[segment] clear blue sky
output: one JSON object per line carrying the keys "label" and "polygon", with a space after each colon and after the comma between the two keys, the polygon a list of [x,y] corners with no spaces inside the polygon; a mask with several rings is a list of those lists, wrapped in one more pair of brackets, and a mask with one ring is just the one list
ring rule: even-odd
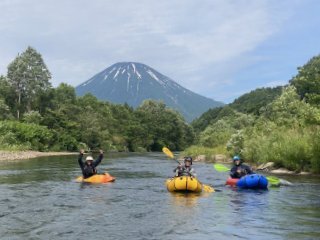
{"label": "clear blue sky", "polygon": [[155,1],[149,0],[92,0],[41,0],[1,0],[0,5],[0,74],[6,74],[8,64],[30,45],[41,53],[53,76],[52,82],[55,87],[62,82],[75,86],[85,81],[98,72],[116,62],[123,61],[133,61],[145,63],[189,89],[205,96],[225,102],[230,102],[237,97],[258,87],[283,85],[287,83],[290,78],[296,74],[296,68],[307,62],[311,57],[320,54],[320,1],[316,0],[240,0],[236,1],[220,0],[182,0],[178,1],[172,0]]}

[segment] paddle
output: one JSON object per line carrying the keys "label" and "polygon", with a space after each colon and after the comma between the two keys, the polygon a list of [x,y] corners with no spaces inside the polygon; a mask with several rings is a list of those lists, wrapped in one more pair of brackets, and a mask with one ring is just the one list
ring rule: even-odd
{"label": "paddle", "polygon": [[[181,164],[174,156],[174,155],[167,147],[163,147],[162,149],[163,153],[169,157],[169,158],[174,160],[178,163]],[[215,192],[215,189],[209,185],[203,184],[202,183],[203,189],[204,191],[209,192]]]}
{"label": "paddle", "polygon": [[166,147],[163,147],[162,150],[164,154],[165,152],[165,156],[166,155],[170,158],[174,160],[179,164],[181,164],[174,156],[172,152]]}
{"label": "paddle", "polygon": [[[229,168],[222,164],[213,164],[214,167],[216,171],[221,172],[226,172],[230,171],[230,168]],[[268,176],[265,178],[267,178],[269,183],[271,184],[269,185],[275,186],[280,184],[280,179],[276,177],[272,176]]]}

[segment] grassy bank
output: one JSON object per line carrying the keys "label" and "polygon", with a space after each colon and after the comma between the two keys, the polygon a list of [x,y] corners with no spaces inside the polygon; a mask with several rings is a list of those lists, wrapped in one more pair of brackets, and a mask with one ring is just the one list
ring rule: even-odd
{"label": "grassy bank", "polygon": [[[266,131],[254,131],[252,130],[235,134],[229,142],[214,148],[199,146],[192,146],[186,149],[183,154],[195,157],[199,155],[205,155],[207,161],[214,161],[214,156],[218,154],[223,154],[230,158],[235,154],[240,154],[245,161],[255,165],[270,162],[274,162],[276,168],[285,168],[292,171],[298,172],[305,171],[315,173],[320,173],[320,127],[301,128],[303,127],[282,128],[269,126]],[[241,141],[231,141],[234,139],[241,139]]]}

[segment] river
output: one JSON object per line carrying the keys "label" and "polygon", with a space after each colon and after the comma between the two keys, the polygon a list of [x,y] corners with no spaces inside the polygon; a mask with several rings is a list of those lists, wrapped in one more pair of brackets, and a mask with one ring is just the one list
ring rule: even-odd
{"label": "river", "polygon": [[114,183],[93,185],[76,183],[74,179],[80,174],[76,156],[50,157],[11,162],[0,162],[0,239],[69,239],[169,239],[191,239],[305,239],[320,239],[320,179],[312,177],[282,177],[294,183],[291,187],[272,188],[268,191],[236,190],[223,186],[228,173],[218,173],[213,169],[212,164],[202,163],[193,163],[199,177],[203,183],[212,184],[220,192],[187,195],[168,193],[164,185],[165,179],[173,174],[172,170],[177,164],[171,160],[167,160],[163,154],[108,154],[98,169],[105,170],[117,178]]}

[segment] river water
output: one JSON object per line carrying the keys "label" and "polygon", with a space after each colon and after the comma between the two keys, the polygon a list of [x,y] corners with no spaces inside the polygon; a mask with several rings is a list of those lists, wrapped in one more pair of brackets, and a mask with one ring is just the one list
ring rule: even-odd
{"label": "river water", "polygon": [[213,185],[220,192],[187,195],[168,193],[164,185],[165,179],[173,174],[172,170],[176,166],[175,162],[168,160],[161,154],[119,154],[107,155],[98,169],[106,170],[118,179],[113,183],[93,185],[76,183],[74,179],[80,174],[76,156],[40,158],[22,161],[0,163],[0,239],[122,239],[225,239],[320,239],[320,179],[309,177],[283,177],[295,184],[290,187],[273,188],[268,191],[236,190],[223,186],[228,173],[216,173],[211,164],[199,163],[194,164],[200,180],[205,183]]}

